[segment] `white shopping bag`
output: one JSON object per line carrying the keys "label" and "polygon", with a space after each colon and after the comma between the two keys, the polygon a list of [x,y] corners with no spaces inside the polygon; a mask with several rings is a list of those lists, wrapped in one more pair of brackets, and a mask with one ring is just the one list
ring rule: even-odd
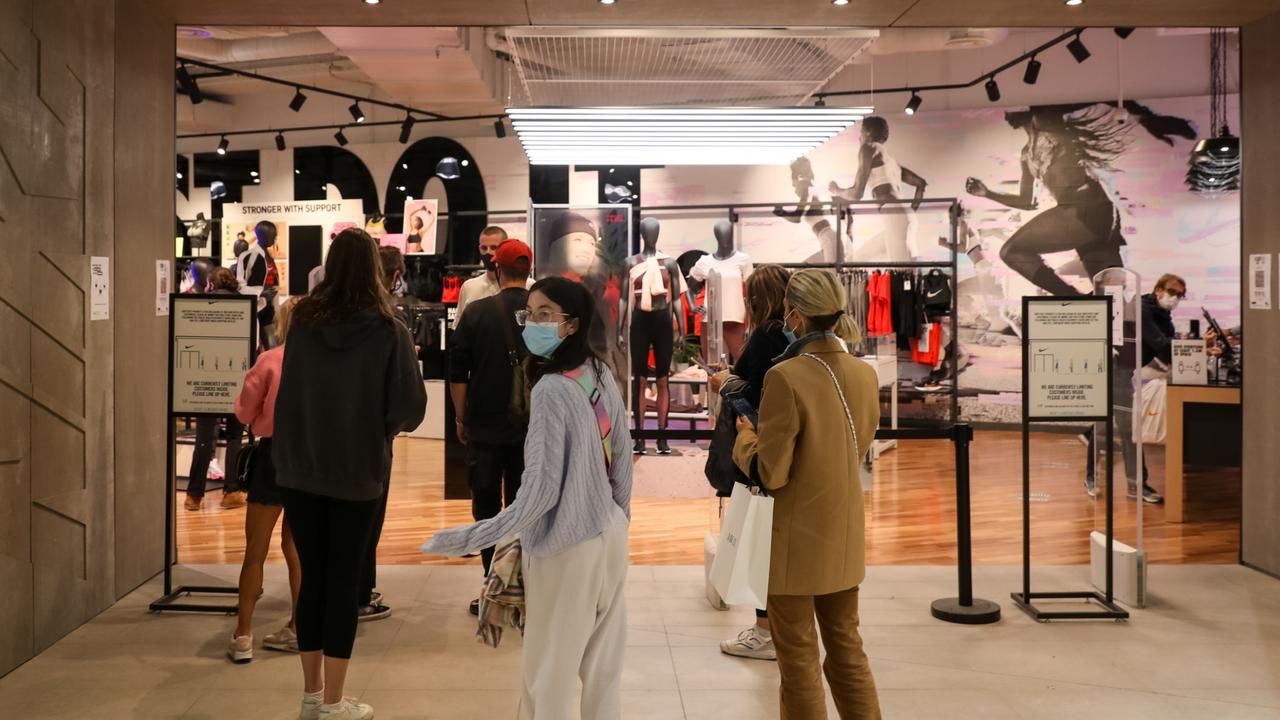
{"label": "white shopping bag", "polygon": [[758,609],[765,609],[767,602],[772,534],[773,499],[754,493],[743,484],[735,484],[727,512],[724,516],[716,554],[711,569],[711,582],[725,602],[731,604],[752,604]]}
{"label": "white shopping bag", "polygon": [[715,588],[711,580],[711,571],[715,560],[717,547],[717,537],[709,532],[704,535],[704,570],[705,596],[710,606],[717,611],[725,611],[729,609]]}
{"label": "white shopping bag", "polygon": [[1165,443],[1167,418],[1166,408],[1167,382],[1162,379],[1155,379],[1144,382],[1141,392],[1142,409],[1143,413],[1141,425],[1142,433],[1141,441],[1145,444],[1159,445]]}

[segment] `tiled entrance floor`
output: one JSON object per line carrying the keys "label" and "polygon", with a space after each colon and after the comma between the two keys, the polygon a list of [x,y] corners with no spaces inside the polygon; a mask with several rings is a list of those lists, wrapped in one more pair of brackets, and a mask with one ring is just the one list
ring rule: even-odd
{"label": "tiled entrance floor", "polygon": [[[1020,584],[1017,568],[978,567],[975,580],[979,596],[1000,601],[1006,613],[1001,624],[982,627],[952,626],[930,618],[930,601],[955,593],[953,568],[873,566],[863,587],[863,629],[887,718],[926,719],[1082,718],[1280,719],[1280,581],[1234,566],[1157,566],[1151,572],[1152,603],[1127,623],[1035,624],[1009,604],[1007,595]],[[212,719],[221,718],[283,719],[296,717],[301,679],[296,657],[259,650],[252,664],[234,667],[223,656],[232,621],[222,616],[150,615],[145,606],[161,593],[154,580],[0,681],[0,707],[8,718]],[[390,619],[361,625],[347,690],[374,705],[379,720],[517,718],[521,640],[511,633],[496,651],[473,641],[474,623],[464,607],[476,591],[479,571],[476,567],[395,566],[379,569],[381,588],[395,611]],[[722,657],[716,644],[752,621],[749,608],[716,613],[703,599],[701,567],[636,566],[629,576],[630,635],[624,684],[626,717],[641,720],[751,720],[777,717],[775,664]],[[254,629],[257,637],[277,629],[287,611],[283,567],[272,565]],[[1086,588],[1085,567],[1051,567],[1037,573],[1037,590]],[[227,565],[179,568],[179,582],[232,582],[238,569]]]}

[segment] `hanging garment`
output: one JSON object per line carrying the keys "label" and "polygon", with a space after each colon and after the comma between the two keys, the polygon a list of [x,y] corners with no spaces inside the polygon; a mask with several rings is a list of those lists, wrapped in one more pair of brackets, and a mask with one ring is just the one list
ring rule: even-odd
{"label": "hanging garment", "polygon": [[941,357],[941,341],[942,329],[939,323],[928,323],[923,326],[921,337],[910,337],[910,346],[913,361],[930,367],[935,368],[939,365]]}

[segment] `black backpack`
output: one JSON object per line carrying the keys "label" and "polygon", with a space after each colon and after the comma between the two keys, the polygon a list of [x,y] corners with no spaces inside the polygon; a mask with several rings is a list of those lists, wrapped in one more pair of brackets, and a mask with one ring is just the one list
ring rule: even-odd
{"label": "black backpack", "polygon": [[738,415],[729,402],[722,402],[710,444],[704,470],[707,480],[716,491],[719,497],[727,497],[731,495],[735,483],[751,484],[748,477],[738,468],[733,459],[733,452],[737,436],[736,423]]}

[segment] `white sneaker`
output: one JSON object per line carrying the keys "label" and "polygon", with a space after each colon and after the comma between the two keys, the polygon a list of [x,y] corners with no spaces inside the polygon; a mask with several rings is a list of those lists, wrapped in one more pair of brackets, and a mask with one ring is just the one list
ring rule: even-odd
{"label": "white sneaker", "polygon": [[320,716],[320,709],[323,702],[323,691],[315,693],[304,693],[300,712],[299,716],[299,720],[317,720]]}
{"label": "white sneaker", "polygon": [[343,698],[341,702],[331,705],[321,705],[318,716],[320,720],[371,720],[374,716],[373,710],[369,705],[357,702],[349,698]]}
{"label": "white sneaker", "polygon": [[295,653],[299,652],[297,637],[293,629],[287,625],[275,633],[270,634],[264,637],[263,642],[263,648],[286,652],[290,652]]}
{"label": "white sneaker", "polygon": [[721,641],[720,646],[721,652],[728,655],[750,659],[769,660],[776,660],[776,650],[770,634],[754,625],[739,634],[735,641]]}
{"label": "white sneaker", "polygon": [[211,480],[221,480],[225,477],[225,473],[222,468],[220,463],[217,458],[212,458],[210,462],[207,473],[207,477]]}
{"label": "white sneaker", "polygon": [[233,662],[239,664],[249,663],[253,657],[253,646],[252,635],[233,637],[228,647],[227,652],[228,658]]}

